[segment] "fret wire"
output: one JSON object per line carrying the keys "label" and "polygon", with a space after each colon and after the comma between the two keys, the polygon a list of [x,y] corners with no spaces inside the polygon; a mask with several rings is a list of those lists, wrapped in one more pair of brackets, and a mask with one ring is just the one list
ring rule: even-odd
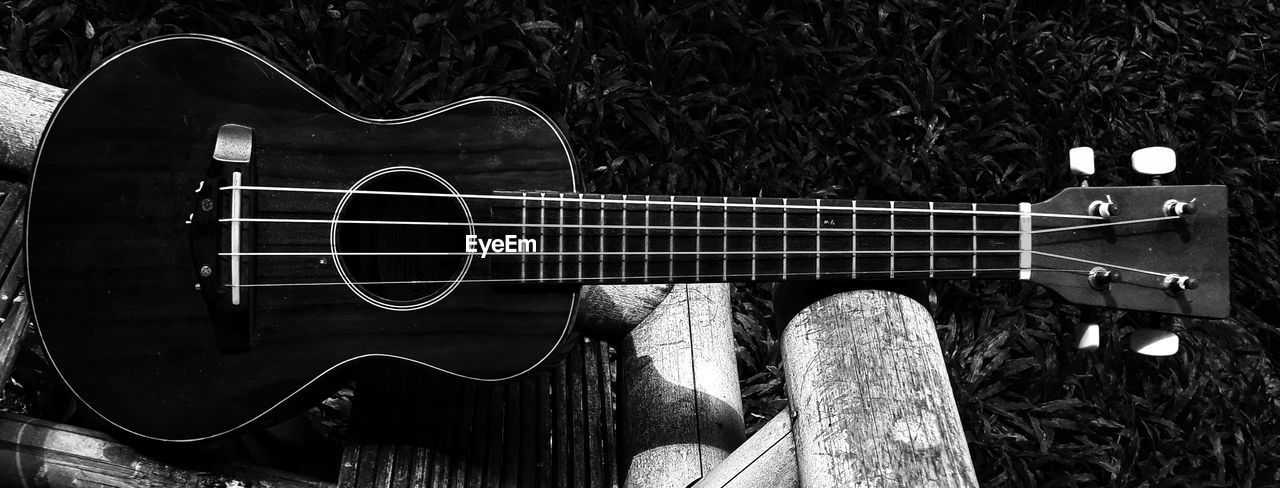
{"label": "fret wire", "polygon": [[650,214],[649,210],[650,196],[645,194],[644,198],[646,206],[644,214],[645,225],[644,238],[644,250],[645,254],[643,263],[643,278],[645,282],[649,282],[649,270],[650,262],[649,253],[650,249],[649,245],[650,233],[649,227],[650,223]]}
{"label": "fret wire", "polygon": [[973,279],[977,277],[978,259],[978,240],[976,231],[977,231],[977,203],[972,203],[971,205],[974,212],[971,217],[971,227],[974,232],[972,235],[972,249],[973,253],[972,264],[973,271],[972,275]]}
{"label": "fret wire", "polygon": [[[582,202],[578,202],[578,246],[577,248],[580,252],[584,250],[584,233],[585,228],[584,219],[584,209],[585,205]],[[584,273],[584,260],[580,255],[577,260],[578,278],[582,280]]]}
{"label": "fret wire", "polygon": [[889,262],[889,279],[895,279],[895,258],[893,254],[896,249],[895,234],[896,226],[895,222],[894,201],[889,201],[889,228],[891,232],[889,234],[890,251]]}
{"label": "fret wire", "polygon": [[787,275],[788,260],[786,254],[788,247],[787,224],[788,226],[788,213],[785,208],[786,208],[788,199],[783,197],[782,204],[784,209],[782,212],[782,252],[784,253],[782,259],[782,274],[784,280]]}
{"label": "fret wire", "polygon": [[857,225],[856,200],[851,200],[851,227],[850,231],[851,239],[851,251],[855,253],[851,258],[851,278],[856,278],[857,274],[857,259],[856,255],[857,247]]}
{"label": "fret wire", "polygon": [[1019,229],[1022,233],[1019,239],[1019,248],[1022,252],[1020,256],[1020,267],[1022,268],[1019,279],[1024,280],[1030,279],[1030,274],[1032,254],[1031,252],[1032,234],[1031,204],[1027,203],[1020,203],[1019,208],[1023,214],[1019,219]]}
{"label": "fret wire", "polygon": [[[539,254],[539,269],[538,273],[540,282],[545,279],[545,253]],[[541,224],[546,222],[545,213],[546,200],[544,198],[539,200],[540,204],[539,215],[539,223]],[[538,235],[539,237],[539,249],[545,249],[545,229],[540,228]],[[545,193],[540,194],[545,197]]]}
{"label": "fret wire", "polygon": [[[564,204],[562,200],[559,206],[559,223],[562,226],[559,233],[559,248],[562,252],[565,248],[564,243],[565,243],[563,226],[564,222]],[[558,271],[559,279],[562,283],[564,280],[564,260],[560,259],[558,262]],[[564,193],[560,193],[561,197],[563,197]]]}
{"label": "fret wire", "polygon": [[[726,231],[722,237],[722,246],[721,250],[726,253],[724,259],[722,266],[722,279],[727,280],[728,276],[727,269],[729,264],[727,243],[728,245],[728,232]],[[729,214],[727,205],[728,201],[728,196],[722,197],[722,198],[725,205],[723,209],[722,226],[727,228],[729,226],[728,219]]]}
{"label": "fret wire", "polygon": [[757,246],[757,232],[756,230],[758,226],[756,205],[757,197],[751,197],[752,202],[751,209],[752,222],[751,237],[751,270],[752,280],[755,281],[757,274],[757,258],[756,254]]}
{"label": "fret wire", "polygon": [[815,203],[816,212],[815,215],[815,250],[819,251],[817,258],[815,261],[815,270],[814,274],[815,278],[820,278],[821,274],[821,232],[822,224],[821,209],[817,208]]}
{"label": "fret wire", "polygon": [[[935,228],[934,215],[933,211],[934,209],[934,203],[930,201],[928,205],[930,210],[929,217],[929,246],[930,250],[936,250],[934,232]],[[935,274],[935,255],[931,253],[929,260],[929,278],[934,278]]]}
{"label": "fret wire", "polygon": [[[598,274],[601,281],[605,280],[605,265],[604,261],[605,249],[605,233],[602,229],[600,233],[600,239],[599,246],[600,258],[598,264]],[[602,225],[606,221],[605,206],[605,196],[601,194],[600,213],[599,217]]]}
{"label": "fret wire", "polygon": [[[695,212],[695,251],[701,256],[701,220],[702,212]],[[695,268],[695,280],[700,279],[701,275],[702,260],[695,260],[694,264]],[[695,202],[701,206],[701,196],[695,197]]]}
{"label": "fret wire", "polygon": [[[626,263],[627,241],[625,233],[620,235],[622,255],[620,261],[620,275],[622,279],[626,280]],[[626,198],[624,197],[624,202],[622,205],[622,224],[625,228],[627,224],[627,205],[625,202]]]}
{"label": "fret wire", "polygon": [[[528,235],[527,227],[528,201],[527,199],[522,201],[521,212],[521,236]],[[527,281],[527,260],[526,255],[522,254],[521,257],[521,281]],[[527,192],[522,192],[522,195],[527,197]]]}
{"label": "fret wire", "polygon": [[675,249],[674,250],[675,220],[675,196],[669,196],[671,203],[669,211],[670,212],[668,224],[672,227],[669,234],[669,243],[668,252],[671,256],[668,261],[669,269],[669,275],[674,275]]}

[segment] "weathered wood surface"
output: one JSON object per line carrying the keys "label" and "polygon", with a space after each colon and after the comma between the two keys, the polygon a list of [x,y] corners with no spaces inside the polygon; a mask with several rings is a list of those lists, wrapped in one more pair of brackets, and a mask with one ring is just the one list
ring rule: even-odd
{"label": "weathered wood surface", "polygon": [[919,302],[890,292],[865,290],[838,294],[820,300],[796,315],[784,331],[782,352],[788,394],[794,414],[794,433],[801,485],[807,487],[848,486],[886,486],[977,487],[977,482],[931,316]]}
{"label": "weathered wood surface", "polygon": [[546,371],[501,384],[483,384],[455,380],[414,368],[392,368],[371,372],[359,380],[352,421],[339,479],[340,487],[610,487],[618,485],[613,381],[610,343],[587,338],[569,353],[565,361]]}
{"label": "weathered wood surface", "polygon": [[0,390],[6,384],[27,329],[30,307],[23,291],[26,277],[22,246],[23,242],[24,218],[22,210],[25,204],[26,188],[18,183],[0,182]]}
{"label": "weathered wood surface", "polygon": [[274,470],[231,463],[206,463],[202,466],[176,467],[142,454],[103,433],[9,413],[0,413],[0,466],[0,487],[49,488],[94,486],[115,487],[232,486],[274,488],[317,488],[335,486],[328,483]]}
{"label": "weathered wood surface", "polygon": [[800,488],[790,409],[785,408],[695,484],[693,488]]}
{"label": "weathered wood surface", "polygon": [[615,335],[620,336],[629,332],[647,318],[672,290],[673,285],[590,285],[583,287],[581,299],[582,309],[578,325],[582,332],[599,335]]}
{"label": "weathered wood surface", "polygon": [[26,173],[30,173],[41,134],[58,103],[65,93],[64,89],[45,84],[6,72],[0,70],[0,114],[4,114],[0,120],[0,168]]}
{"label": "weathered wood surface", "polygon": [[634,488],[686,486],[705,475],[741,443],[745,437],[740,390],[734,354],[728,284],[700,284],[695,285],[677,285],[649,317],[624,338],[619,349],[620,433],[622,440],[621,456],[626,487]]}

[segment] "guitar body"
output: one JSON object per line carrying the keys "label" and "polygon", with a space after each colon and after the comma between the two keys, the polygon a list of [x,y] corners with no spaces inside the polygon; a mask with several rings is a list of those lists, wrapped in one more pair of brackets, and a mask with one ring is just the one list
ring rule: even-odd
{"label": "guitar body", "polygon": [[[139,437],[170,441],[195,441],[231,432],[328,390],[317,387],[347,380],[351,366],[371,360],[405,360],[468,379],[503,380],[552,361],[571,341],[578,289],[574,286],[517,288],[461,279],[488,276],[485,260],[459,257],[426,270],[407,269],[425,261],[384,259],[338,266],[336,239],[348,239],[346,248],[360,248],[359,239],[436,239],[430,230],[408,235],[359,234],[322,223],[246,224],[248,252],[298,252],[294,255],[247,257],[245,283],[327,283],[331,285],[245,288],[236,313],[252,316],[241,347],[220,347],[208,287],[199,290],[191,221],[219,164],[211,159],[222,127],[230,123],[252,129],[252,160],[238,167],[252,184],[264,187],[350,189],[391,167],[403,178],[382,181],[392,191],[446,191],[481,195],[508,189],[581,191],[563,134],[541,113],[517,102],[496,98],[471,99],[407,119],[370,120],[342,112],[264,59],[232,43],[201,35],[162,38],[134,47],[100,66],[67,95],[47,128],[38,157],[29,204],[27,254],[31,298],[44,344],[57,370],[80,399],[108,421]],[[360,194],[259,191],[243,196],[243,207],[271,219],[337,220],[338,207],[355,208]],[[444,282],[406,291],[340,284],[359,278],[391,280],[433,279]],[[448,208],[444,217],[476,219],[491,212],[484,200],[468,200],[466,209]],[[401,205],[388,211],[398,218],[421,218],[433,208]],[[362,216],[388,205],[375,199],[365,201]],[[228,259],[223,255],[213,267],[224,283]],[[224,250],[227,234],[209,238]]]}

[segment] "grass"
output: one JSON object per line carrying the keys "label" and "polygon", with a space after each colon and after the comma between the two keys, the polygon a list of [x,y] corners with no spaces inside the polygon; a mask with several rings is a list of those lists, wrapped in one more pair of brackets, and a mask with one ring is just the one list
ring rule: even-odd
{"label": "grass", "polygon": [[[597,191],[666,194],[810,196],[975,202],[1040,201],[1074,182],[1065,165],[1068,148],[1094,146],[1100,166],[1094,184],[1139,183],[1126,164],[1128,153],[1143,146],[1168,145],[1180,155],[1173,183],[1229,186],[1233,316],[1225,321],[1175,320],[1184,351],[1170,358],[1140,357],[1124,350],[1126,335],[1149,320],[1142,314],[1107,312],[1102,349],[1088,354],[1072,350],[1071,325],[1081,312],[1034,285],[1000,282],[937,283],[939,334],[979,478],[991,486],[1267,486],[1280,484],[1280,329],[1280,246],[1277,227],[1280,195],[1280,5],[1266,1],[1193,4],[1127,1],[1035,3],[972,1],[956,7],[928,1],[890,1],[869,5],[793,2],[687,1],[661,5],[633,2],[360,2],[203,2],[5,1],[0,11],[0,69],[68,87],[101,60],[133,42],[171,32],[203,32],[231,38],[262,52],[350,110],[373,116],[397,116],[472,95],[504,95],[533,102],[558,119]],[[735,325],[748,419],[755,427],[785,403],[768,290],[752,283],[736,286]]]}

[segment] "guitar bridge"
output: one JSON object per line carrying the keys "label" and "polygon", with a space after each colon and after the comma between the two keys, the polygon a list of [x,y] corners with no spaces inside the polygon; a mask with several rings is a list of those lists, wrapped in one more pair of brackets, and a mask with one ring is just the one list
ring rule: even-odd
{"label": "guitar bridge", "polygon": [[243,287],[243,278],[249,275],[248,262],[242,255],[244,249],[252,249],[252,231],[239,220],[251,210],[252,202],[239,187],[248,184],[252,176],[250,165],[252,158],[252,128],[228,123],[219,129],[213,151],[209,178],[202,182],[197,192],[191,220],[190,233],[196,285],[208,306],[212,321],[215,343],[223,353],[243,352],[251,347],[253,318],[251,311],[252,294]]}

